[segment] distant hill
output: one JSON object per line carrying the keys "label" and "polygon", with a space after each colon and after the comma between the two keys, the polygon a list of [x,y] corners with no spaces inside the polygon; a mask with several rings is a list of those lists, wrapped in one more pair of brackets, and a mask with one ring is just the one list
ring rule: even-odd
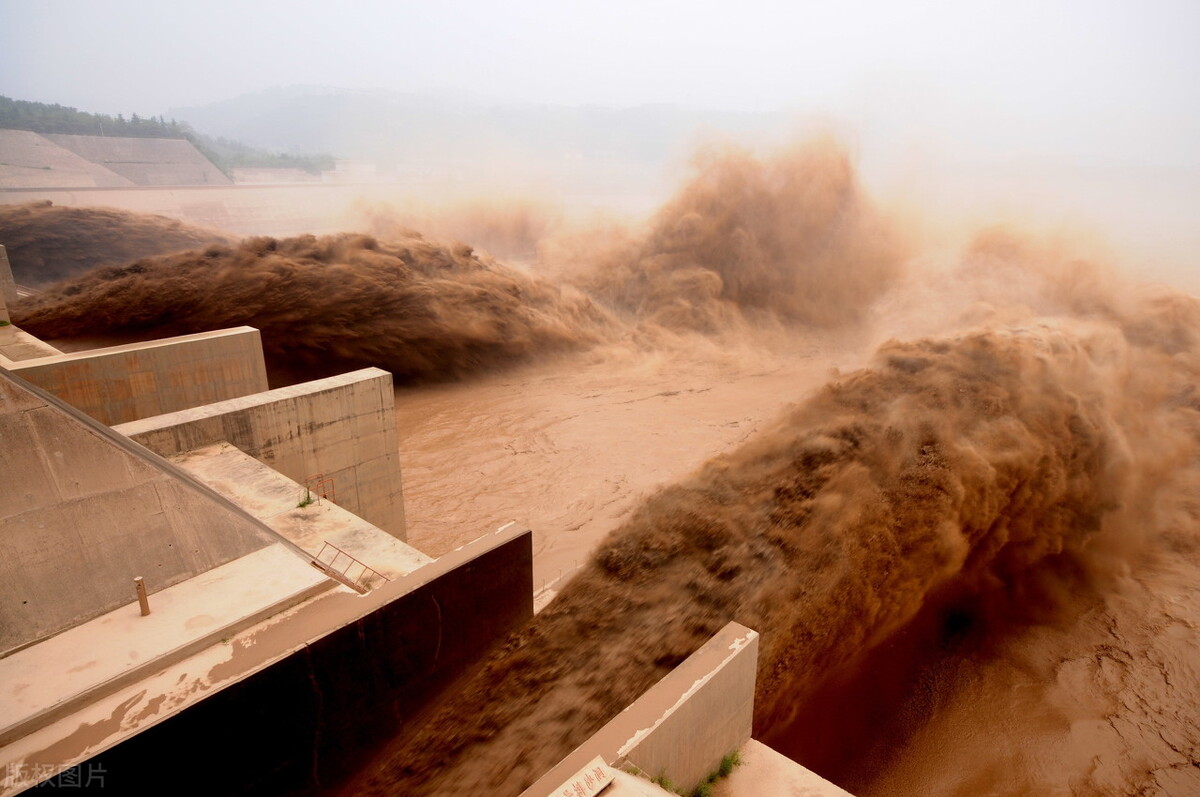
{"label": "distant hill", "polygon": [[212,134],[234,138],[259,147],[287,151],[334,151],[342,157],[372,159],[383,165],[425,157],[469,163],[479,154],[504,155],[516,160],[534,157],[541,160],[583,158],[657,164],[674,155],[674,148],[704,128],[734,133],[778,127],[787,115],[696,111],[670,105],[652,105],[629,108],[491,103],[481,99],[443,98],[429,95],[289,85],[202,106],[172,108],[170,114]]}

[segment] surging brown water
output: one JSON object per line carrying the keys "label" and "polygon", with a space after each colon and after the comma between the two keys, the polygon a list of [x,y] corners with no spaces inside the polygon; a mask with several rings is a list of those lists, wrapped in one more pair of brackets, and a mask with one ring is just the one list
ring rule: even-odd
{"label": "surging brown water", "polygon": [[[586,238],[582,255],[575,251],[579,283],[593,295],[635,314],[644,323],[711,332],[723,330],[747,314],[761,321],[763,316],[805,326],[843,326],[857,324],[872,304],[899,275],[905,250],[899,232],[862,191],[848,153],[833,140],[817,139],[764,159],[731,145],[704,150],[696,160],[696,175],[654,216],[647,232],[599,242]],[[572,254],[571,242],[559,242],[550,256]]]}
{"label": "surging brown water", "polygon": [[[596,292],[593,300],[539,280],[534,287],[461,251],[436,249],[431,269],[416,268],[406,300],[389,306],[400,244],[345,239],[252,240],[206,264],[199,253],[151,270],[159,287],[179,284],[179,292],[150,290],[137,266],[114,273],[83,303],[65,292],[43,306],[59,323],[112,324],[136,310],[167,326],[190,314],[207,325],[280,320],[276,358],[326,363],[332,370],[369,362],[422,373],[412,362],[467,373],[487,358],[453,341],[476,325],[458,312],[483,309],[482,330],[501,333],[500,360],[557,350],[557,345],[503,347],[544,333],[545,315],[511,329],[507,313],[542,308],[569,341],[612,341],[629,331],[603,307],[634,325],[639,346],[665,341],[646,329],[703,330],[711,339],[761,323],[811,346],[813,325],[862,322],[886,339],[870,367],[838,379],[750,442],[650,498],[608,539],[563,595],[442,708],[429,726],[397,741],[363,788],[397,794],[516,793],[732,618],[762,633],[756,732],[820,770],[867,793],[1033,793],[1056,780],[1020,758],[998,764],[979,743],[952,762],[929,755],[969,713],[961,696],[985,695],[997,707],[1006,697],[973,686],[970,673],[997,672],[1028,653],[1022,641],[1104,624],[1108,605],[1128,595],[1121,580],[1146,557],[1175,557],[1174,585],[1196,572],[1197,339],[1200,313],[1194,300],[1166,291],[1143,294],[1075,256],[1001,230],[982,233],[953,268],[935,275],[913,267],[903,274],[894,236],[859,193],[846,163],[819,147],[804,157],[764,162],[738,153],[708,165],[648,229],[599,257],[579,281]],[[1069,715],[1076,723],[1137,715],[1138,743],[1104,750],[1136,750],[1139,762],[1117,778],[1084,761],[1061,780],[1084,793],[1127,794],[1174,760],[1197,761],[1197,700],[1170,715],[1117,705]],[[1122,677],[1101,661],[1090,682],[1073,662],[1090,654],[1082,644],[1040,682],[1140,684],[1136,660]],[[444,303],[453,311],[424,338],[429,350],[407,352],[408,325]],[[1173,627],[1164,608],[1162,637],[1174,628],[1197,651],[1195,619]],[[1164,668],[1167,679],[1197,683],[1183,655]],[[231,310],[206,315],[215,295],[238,297]],[[973,773],[964,786],[943,774],[958,767]],[[686,333],[663,355],[686,357]],[[442,271],[466,275],[457,287],[441,279]],[[304,354],[313,331],[326,348]],[[802,728],[828,718],[820,738]],[[1170,738],[1162,753],[1145,740]]]}
{"label": "surging brown water", "polygon": [[697,476],[654,496],[599,549],[592,565],[437,718],[426,736],[395,752],[374,787],[399,793],[515,793],[732,618],[760,630],[762,641],[755,730],[769,737],[803,719],[822,691],[915,621],[931,624],[942,635],[1014,615],[1037,619],[1071,614],[1075,592],[1105,582],[1128,551],[1137,550],[1146,520],[1174,518],[1171,484],[1193,459],[1197,428],[1194,361],[1175,346],[1196,334],[1200,317],[1190,300],[1160,298],[1132,304],[1130,317],[1110,306],[1097,313],[1110,321],[1063,319],[882,347],[873,367],[836,382],[747,446],[708,465]]}
{"label": "surging brown water", "polygon": [[23,303],[13,321],[42,338],[67,338],[126,333],[187,334],[249,323],[260,330],[272,382],[302,381],[371,365],[386,368],[400,381],[444,379],[535,356],[576,349],[604,339],[612,327],[606,313],[582,294],[475,255],[469,246],[435,244],[414,233],[388,242],[361,235],[305,236],[287,239],[249,238],[234,246],[213,245],[203,250],[143,259],[123,266],[96,270]]}
{"label": "surging brown water", "polygon": [[224,234],[191,226],[163,216],[134,213],[113,208],[83,208],[55,206],[47,200],[16,205],[0,205],[0,243],[6,247],[16,282],[35,287],[46,286],[102,266],[121,265],[138,258],[192,249],[214,243],[228,243],[229,239]]}

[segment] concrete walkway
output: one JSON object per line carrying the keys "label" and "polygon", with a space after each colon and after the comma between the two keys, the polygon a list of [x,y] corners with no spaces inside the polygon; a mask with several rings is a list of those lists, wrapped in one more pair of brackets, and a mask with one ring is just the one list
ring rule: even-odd
{"label": "concrete walkway", "polygon": [[[307,494],[305,487],[267,466],[228,443],[222,442],[170,457],[172,462],[268,525],[272,529],[316,558],[326,541],[338,547],[388,578],[394,578],[413,571],[434,560],[390,534],[326,499],[312,498],[312,502],[300,507]],[[322,559],[328,562],[332,555],[327,553]],[[353,577],[358,572],[357,568],[349,574]]]}
{"label": "concrete walkway", "polygon": [[[316,594],[339,586],[284,544],[275,544],[148,596],[152,614],[142,617],[137,601],[0,659],[0,747],[104,695],[162,668]],[[131,582],[130,597],[136,596]]]}
{"label": "concrete walkway", "polygon": [[851,794],[758,741],[750,738],[739,751],[741,762],[727,777],[717,780],[713,789],[713,797],[757,797],[761,795],[771,795],[775,797],[854,797]]}
{"label": "concrete walkway", "polygon": [[4,360],[8,360],[12,363],[63,354],[59,350],[11,324],[0,326],[0,365],[5,365]]}

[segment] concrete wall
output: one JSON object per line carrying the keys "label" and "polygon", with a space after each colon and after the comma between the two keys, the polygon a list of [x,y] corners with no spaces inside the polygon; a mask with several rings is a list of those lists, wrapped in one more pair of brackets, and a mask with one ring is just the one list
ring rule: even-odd
{"label": "concrete wall", "polygon": [[0,487],[0,655],[134,601],[133,578],[143,576],[152,592],[269,545],[277,539],[265,527],[180,472],[115,433],[0,369],[0,436],[3,465]]}
{"label": "concrete wall", "polygon": [[107,169],[136,185],[229,185],[231,181],[187,140],[178,139],[123,137],[62,134],[43,134],[45,139]]}
{"label": "concrete wall", "polygon": [[0,188],[43,187],[51,186],[66,187],[112,187],[133,186],[132,182],[30,131],[0,130],[0,152],[4,152],[4,159],[0,166]]}
{"label": "concrete wall", "polygon": [[163,457],[169,457],[225,440],[301,485],[311,475],[321,473],[334,480],[337,504],[404,541],[406,534],[391,374],[374,367],[333,377],[122,424],[114,428]]}
{"label": "concrete wall", "polygon": [[679,685],[688,684],[688,690],[652,725],[638,731],[618,752],[623,762],[632,764],[652,777],[661,772],[689,792],[717,768],[724,756],[736,750],[751,737],[757,664],[758,634],[744,627],[732,623],[696,653],[695,672],[706,670],[710,673],[689,684],[690,674],[682,665],[667,678],[675,678],[673,684],[660,682],[661,694],[648,693],[639,702],[651,707],[662,704],[673,695]]}
{"label": "concrete wall", "polygon": [[30,335],[14,325],[0,325],[0,367],[11,367],[21,361],[37,359],[63,354],[59,350]]}
{"label": "concrete wall", "polygon": [[0,320],[9,321],[10,319],[8,308],[14,306],[18,298],[9,260],[4,246],[0,244]]}
{"label": "concrete wall", "polygon": [[[532,548],[530,531],[493,534],[353,601],[352,606],[366,606],[362,613],[344,620],[334,612],[323,612],[321,620],[336,630],[309,641],[279,640],[283,656],[226,688],[217,688],[199,703],[75,767],[81,776],[102,766],[106,788],[121,794],[156,794],[181,783],[194,793],[229,794],[309,793],[335,788],[407,722],[414,721],[447,687],[468,673],[495,644],[532,617]],[[305,630],[302,616],[272,626],[272,635]],[[312,601],[314,613],[322,613],[320,599]]]}
{"label": "concrete wall", "polygon": [[546,797],[558,793],[558,787],[596,756],[617,767],[634,766],[651,778],[663,775],[688,794],[718,767],[724,756],[738,749],[751,737],[758,648],[758,633],[736,623],[729,623],[691,656],[529,788],[521,797]]}
{"label": "concrete wall", "polygon": [[268,388],[259,332],[249,326],[16,362],[2,361],[1,365],[105,424],[112,425],[264,391]]}

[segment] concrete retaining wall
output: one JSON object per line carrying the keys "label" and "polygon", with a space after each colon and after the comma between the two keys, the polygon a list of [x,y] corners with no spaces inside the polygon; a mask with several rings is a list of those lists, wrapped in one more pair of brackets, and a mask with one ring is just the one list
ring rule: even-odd
{"label": "concrete retaining wall", "polygon": [[43,134],[45,139],[78,155],[90,162],[99,165],[136,185],[229,185],[231,181],[187,140],[179,139],[98,136],[64,134]]}
{"label": "concrete retaining wall", "polygon": [[[311,641],[279,641],[281,657],[235,683],[215,691],[199,703],[75,767],[81,783],[99,767],[105,772],[104,787],[120,794],[152,794],[182,783],[194,793],[231,794],[311,793],[335,787],[405,723],[414,721],[449,685],[466,675],[492,646],[532,617],[532,548],[530,531],[492,534],[351,602],[361,612],[347,619],[323,609],[320,600],[313,601],[312,611],[333,630]],[[309,621],[297,616],[272,627],[270,636],[314,631]],[[345,607],[346,599],[333,596],[327,601]]]}
{"label": "concrete retaining wall", "polygon": [[688,794],[719,766],[724,756],[740,748],[751,737],[758,648],[758,633],[731,621],[709,641],[523,793],[522,797],[546,797],[557,794],[560,786],[596,756],[619,768],[634,766],[651,778],[663,775]]}
{"label": "concrete retaining wall", "polygon": [[234,507],[119,435],[0,370],[0,437],[4,467],[0,487],[0,655],[133,601],[133,578],[142,575],[153,592],[269,545],[276,536]]}
{"label": "concrete retaining wall", "polygon": [[4,159],[0,166],[0,189],[30,187],[92,187],[101,186],[110,187],[133,186],[132,182],[30,131],[0,130],[0,152],[4,152]]}
{"label": "concrete retaining wall", "polygon": [[0,362],[3,366],[105,424],[113,425],[264,391],[268,388],[259,331],[250,327],[236,328],[15,362]]}
{"label": "concrete retaining wall", "polygon": [[18,298],[9,260],[4,246],[0,244],[0,320],[6,321],[10,320],[8,308],[14,306]]}
{"label": "concrete retaining wall", "polygon": [[354,372],[119,425],[114,429],[162,456],[169,457],[221,441],[227,442],[302,485],[309,476],[320,473],[333,480],[337,504],[404,541],[406,536],[391,374],[374,367]]}

